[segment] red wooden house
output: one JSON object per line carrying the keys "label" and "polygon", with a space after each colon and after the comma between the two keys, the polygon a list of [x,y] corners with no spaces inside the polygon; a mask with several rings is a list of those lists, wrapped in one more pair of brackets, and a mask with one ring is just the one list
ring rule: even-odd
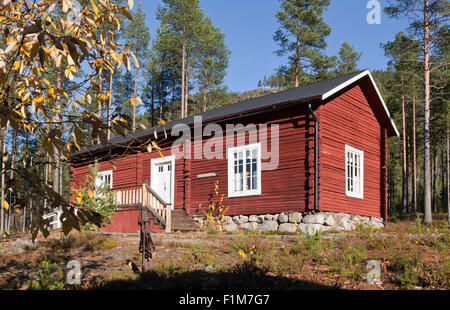
{"label": "red wooden house", "polygon": [[[153,129],[111,139],[106,145],[96,145],[71,155],[71,190],[83,185],[90,164],[97,160],[100,164],[99,182],[107,182],[115,193],[118,207],[111,225],[104,230],[114,232],[135,232],[139,230],[137,219],[140,205],[148,205],[154,212],[155,222],[169,230],[183,227],[191,216],[202,216],[207,209],[215,185],[218,180],[219,194],[224,194],[224,205],[229,207],[227,215],[273,214],[283,212],[328,211],[387,218],[387,137],[398,136],[397,129],[370,73],[366,70],[215,109],[198,115],[175,121]],[[156,151],[148,152],[147,146],[156,132],[163,157]]]}

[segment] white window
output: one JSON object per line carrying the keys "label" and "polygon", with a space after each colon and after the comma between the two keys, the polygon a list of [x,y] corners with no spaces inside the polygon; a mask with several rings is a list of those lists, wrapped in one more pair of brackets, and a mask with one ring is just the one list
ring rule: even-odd
{"label": "white window", "polygon": [[345,161],[346,169],[345,173],[346,181],[346,195],[351,197],[363,199],[363,195],[364,163],[364,152],[347,145],[345,147]]}
{"label": "white window", "polygon": [[110,171],[99,172],[97,175],[96,181],[96,185],[97,187],[102,186],[107,186],[107,188],[112,189],[112,170],[108,170]]}
{"label": "white window", "polygon": [[261,195],[261,148],[259,143],[250,145],[232,148],[228,148],[228,197],[237,197],[255,195]]}

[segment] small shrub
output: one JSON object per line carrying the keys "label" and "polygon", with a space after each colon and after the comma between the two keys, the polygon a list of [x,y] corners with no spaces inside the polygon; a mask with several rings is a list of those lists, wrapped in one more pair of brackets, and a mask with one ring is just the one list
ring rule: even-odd
{"label": "small shrub", "polygon": [[413,287],[418,285],[420,280],[420,271],[419,267],[415,266],[405,266],[405,270],[401,274],[397,276],[397,278],[400,282],[401,288],[410,289]]}
{"label": "small shrub", "polygon": [[64,289],[65,281],[63,272],[62,268],[57,265],[56,263],[52,262],[49,256],[45,256],[44,260],[40,263],[40,269],[36,271],[36,279],[32,281],[30,279],[27,283],[31,289],[36,290],[60,290]]}
{"label": "small shrub", "polygon": [[369,250],[374,249],[379,250],[383,250],[389,247],[390,243],[387,237],[381,236],[372,236],[367,239],[367,247]]}
{"label": "small shrub", "polygon": [[220,195],[219,192],[219,181],[215,181],[214,188],[211,193],[209,199],[209,204],[208,208],[204,213],[207,221],[200,225],[200,229],[208,231],[209,234],[216,234],[223,231],[222,224],[224,222],[224,218],[229,208],[224,206],[223,202],[224,198],[224,194]]}
{"label": "small shrub", "polygon": [[344,261],[348,267],[359,265],[364,259],[365,257],[365,249],[361,247],[349,247],[344,253]]}
{"label": "small shrub", "polygon": [[107,237],[98,237],[91,240],[85,245],[85,249],[94,251],[105,250],[114,248],[118,245],[118,241],[115,239]]}

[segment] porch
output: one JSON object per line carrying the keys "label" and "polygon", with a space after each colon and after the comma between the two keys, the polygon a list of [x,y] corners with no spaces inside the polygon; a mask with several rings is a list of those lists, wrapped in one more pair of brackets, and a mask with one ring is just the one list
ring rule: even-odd
{"label": "porch", "polygon": [[[116,206],[116,213],[123,212],[127,215],[127,211],[135,211],[140,210],[141,207],[147,208],[153,220],[153,224],[157,225],[167,233],[177,230],[188,231],[196,230],[196,226],[191,216],[185,214],[184,210],[174,209],[172,204],[167,202],[160,196],[146,183],[143,184],[135,186],[118,188],[114,188],[109,191],[114,195],[114,202]],[[126,219],[116,219],[119,221]]]}

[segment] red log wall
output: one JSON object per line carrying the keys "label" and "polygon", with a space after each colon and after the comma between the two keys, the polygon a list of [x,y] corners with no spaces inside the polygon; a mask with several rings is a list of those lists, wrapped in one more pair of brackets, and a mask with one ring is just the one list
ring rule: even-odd
{"label": "red log wall", "polygon": [[[360,86],[356,85],[350,89],[319,108],[317,114],[320,122],[319,155],[319,205],[321,211],[343,212],[362,215],[379,217],[383,215],[381,210],[383,194],[382,185],[384,178],[382,174],[382,147],[381,126]],[[364,192],[363,199],[348,197],[345,192],[345,144],[364,151]]]}

